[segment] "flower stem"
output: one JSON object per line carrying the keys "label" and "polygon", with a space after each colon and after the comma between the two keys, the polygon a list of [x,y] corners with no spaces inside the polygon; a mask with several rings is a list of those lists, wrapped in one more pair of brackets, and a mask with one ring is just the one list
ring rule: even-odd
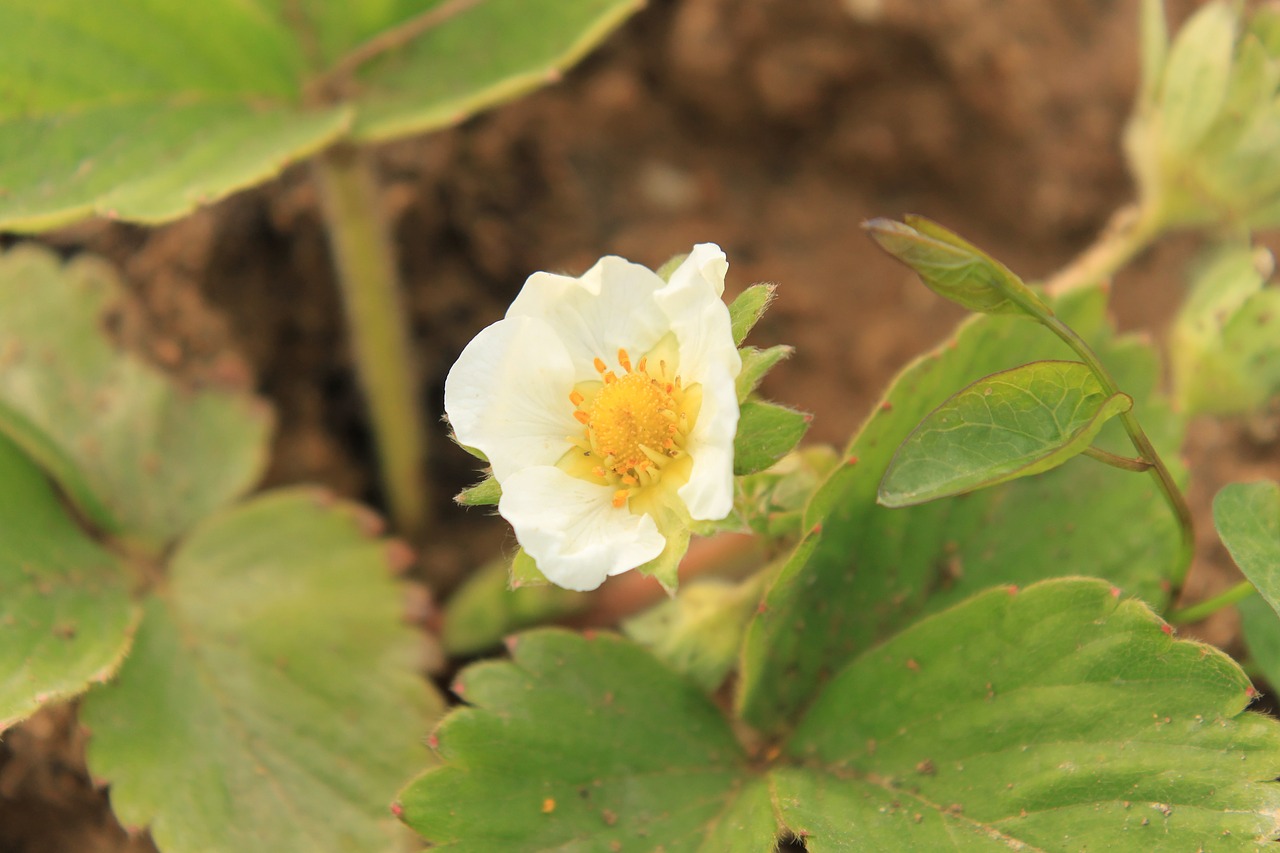
{"label": "flower stem", "polygon": [[1124,470],[1141,473],[1151,469],[1152,464],[1144,459],[1120,456],[1093,446],[1084,449],[1083,454],[1109,465]]}
{"label": "flower stem", "polygon": [[1150,205],[1129,204],[1116,211],[1094,243],[1070,263],[1044,282],[1044,290],[1051,295],[1060,295],[1089,285],[1106,281],[1155,240],[1161,230],[1156,216],[1152,215]]}
{"label": "flower stem", "polygon": [[342,293],[358,375],[369,406],[381,476],[390,515],[398,532],[411,538],[422,531],[428,519],[428,497],[425,474],[425,432],[409,340],[392,242],[379,203],[376,182],[367,155],[353,148],[336,147],[312,159],[339,285]]}
{"label": "flower stem", "polygon": [[[1181,538],[1179,555],[1173,575],[1174,584],[1180,584],[1190,566],[1195,550],[1195,536],[1193,518],[1185,499],[1164,462],[1151,443],[1132,409],[1118,415],[1122,424],[1139,456],[1139,461],[1149,463],[1149,470],[1178,521]],[[1093,372],[1109,397],[1121,393],[1109,372],[1086,342],[1072,329],[1051,313],[1036,312],[1036,318],[1073,349]]]}
{"label": "flower stem", "polygon": [[1183,609],[1168,614],[1166,618],[1170,623],[1183,625],[1197,622],[1206,618],[1224,608],[1239,602],[1251,596],[1256,590],[1253,584],[1246,580],[1216,596]]}

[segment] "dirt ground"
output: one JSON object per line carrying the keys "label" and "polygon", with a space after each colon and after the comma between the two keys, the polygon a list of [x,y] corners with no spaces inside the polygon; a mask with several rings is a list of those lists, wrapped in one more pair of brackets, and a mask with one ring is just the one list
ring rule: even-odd
{"label": "dirt ground", "polygon": [[[537,269],[579,273],[601,255],[613,252],[654,267],[698,241],[718,241],[730,257],[730,293],[762,279],[780,283],[779,300],[752,338],[756,344],[792,343],[799,351],[766,381],[766,395],[817,414],[809,440],[842,444],[865,416],[892,375],[918,351],[942,338],[961,315],[877,251],[857,227],[867,217],[919,212],[954,227],[1030,279],[1050,274],[1089,242],[1112,210],[1132,196],[1118,143],[1137,77],[1136,2],[1011,0],[655,0],[559,85],[442,133],[380,150],[387,209],[395,224],[422,376],[422,401],[436,421],[447,369],[476,330],[499,318],[526,276]],[[163,229],[90,222],[47,238],[65,251],[104,253],[130,278],[153,325],[149,350],[158,361],[190,373],[246,371],[279,409],[280,423],[268,483],[312,481],[378,506],[369,438],[347,351],[313,186],[302,168]],[[82,767],[83,737],[64,708],[39,715],[0,742],[0,853],[149,850],[150,843],[117,827]],[[447,497],[474,479],[473,462],[437,433],[431,437],[438,514],[456,533],[422,548],[436,573],[457,577],[510,543],[500,520],[455,508]],[[1280,476],[1280,447],[1266,425],[1201,423],[1192,431],[1193,499],[1209,540],[1208,502],[1218,485],[1246,475]],[[1121,325],[1159,330],[1176,306],[1192,241],[1176,238],[1141,259],[1117,282],[1115,306]],[[1197,599],[1232,583],[1221,547],[1205,544],[1186,594]],[[1239,652],[1229,613],[1200,628],[1203,635]],[[1175,18],[1193,4],[1171,4]]]}

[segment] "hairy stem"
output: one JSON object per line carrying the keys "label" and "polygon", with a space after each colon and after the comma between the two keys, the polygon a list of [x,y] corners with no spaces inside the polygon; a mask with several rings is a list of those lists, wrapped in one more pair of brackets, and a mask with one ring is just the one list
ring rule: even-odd
{"label": "hairy stem", "polygon": [[370,410],[382,483],[390,514],[399,533],[412,538],[421,532],[428,521],[428,498],[425,474],[425,429],[418,394],[392,242],[380,207],[375,179],[367,156],[356,149],[339,147],[313,158],[332,255],[343,299],[357,371]]}
{"label": "hairy stem", "polygon": [[1160,228],[1154,216],[1149,213],[1150,208],[1132,204],[1117,210],[1094,243],[1065,267],[1044,282],[1044,288],[1050,295],[1059,295],[1083,287],[1108,280],[1138,254],[1149,246],[1159,234]]}
{"label": "hairy stem", "polygon": [[[1151,443],[1132,409],[1119,415],[1122,424],[1138,454],[1140,461],[1150,464],[1149,470],[1178,521],[1181,538],[1179,557],[1173,577],[1175,584],[1180,584],[1193,559],[1195,548],[1195,535],[1192,515],[1184,497],[1164,462]],[[1053,314],[1036,312],[1036,317],[1075,351],[1094,373],[1108,396],[1121,393],[1110,373],[1083,339]]]}
{"label": "hairy stem", "polygon": [[1183,625],[1197,622],[1206,618],[1220,610],[1239,602],[1251,596],[1256,590],[1253,584],[1246,580],[1216,596],[1183,609],[1175,611],[1167,615],[1167,619],[1170,623]]}

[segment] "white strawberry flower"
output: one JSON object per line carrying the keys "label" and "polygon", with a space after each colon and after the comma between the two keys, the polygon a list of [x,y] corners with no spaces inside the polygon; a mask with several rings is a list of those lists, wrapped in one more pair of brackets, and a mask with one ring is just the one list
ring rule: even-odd
{"label": "white strawberry flower", "polygon": [[665,282],[653,271],[615,256],[604,257],[579,278],[539,272],[530,277],[503,319],[481,331],[464,350],[445,381],[445,408],[458,442],[483,452],[502,491],[498,512],[512,525],[519,543],[549,580],[567,589],[594,590],[608,577],[659,559],[672,564],[682,555],[691,520],[720,520],[733,506],[733,449],[739,414],[735,380],[742,366],[722,297],[728,264],[724,254],[715,244],[698,244]]}

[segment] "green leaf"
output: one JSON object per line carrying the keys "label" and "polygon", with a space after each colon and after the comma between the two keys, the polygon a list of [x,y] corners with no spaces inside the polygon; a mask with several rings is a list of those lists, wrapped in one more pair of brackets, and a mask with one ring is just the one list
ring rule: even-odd
{"label": "green leaf", "polygon": [[[1015,317],[983,316],[962,324],[953,340],[918,359],[899,376],[808,505],[802,530],[814,530],[777,575],[746,637],[738,701],[746,720],[767,731],[782,725],[811,698],[823,678],[852,657],[927,612],[935,611],[989,586],[1074,574],[1100,575],[1156,604],[1164,604],[1177,560],[1177,525],[1151,479],[1098,464],[1076,464],[955,499],[893,510],[876,505],[876,490],[895,450],[929,412],[962,387],[986,375],[1032,359],[1070,359],[1074,353],[1046,330]],[[1091,343],[1122,389],[1134,397],[1136,414],[1162,456],[1169,460],[1180,446],[1183,424],[1158,394],[1160,371],[1153,348],[1138,340],[1114,337],[1106,321],[1106,296],[1096,288],[1073,293],[1053,306],[1059,317]],[[1133,452],[1118,422],[1106,424],[1095,443],[1101,448],[1121,455]]]}
{"label": "green leaf", "polygon": [[501,498],[502,492],[501,487],[493,476],[488,476],[480,482],[464,490],[455,496],[455,501],[461,505],[469,507],[476,506],[487,506],[496,505]]}
{"label": "green leaf", "polygon": [[737,297],[729,306],[732,332],[736,346],[741,346],[746,337],[762,317],[776,296],[776,284],[763,283],[750,286]]}
{"label": "green leaf", "polygon": [[736,380],[736,387],[739,403],[744,403],[757,388],[768,372],[781,361],[791,356],[794,352],[794,348],[787,345],[778,345],[764,350],[751,347],[744,347],[739,350],[742,361],[742,368]]}
{"label": "green leaf", "polygon": [[517,638],[512,661],[481,663],[465,670],[457,689],[469,706],[450,713],[434,737],[443,762],[402,791],[397,809],[435,847],[462,851],[774,851],[782,838],[800,838],[808,850],[1170,851],[1251,849],[1279,834],[1280,724],[1244,710],[1255,694],[1241,670],[1222,653],[1204,644],[1175,640],[1150,609],[1099,580],[1066,579],[1039,584],[1022,591],[996,588],[916,625],[841,670],[787,740],[747,759],[728,723],[705,695],[641,650],[615,637],[540,631]]}
{"label": "green leaf", "polygon": [[70,520],[44,475],[13,445],[0,435],[0,597],[0,732],[50,702],[70,698],[113,675],[128,650],[139,613],[129,598],[130,579],[119,560],[93,541]]}
{"label": "green leaf", "polygon": [[1247,484],[1239,483],[1227,485],[1218,492],[1213,503],[1214,520],[1220,536],[1237,565],[1266,601],[1280,614],[1280,483],[1262,481]]}
{"label": "green leaf", "polygon": [[551,82],[640,6],[639,0],[406,0],[369,4],[329,2],[247,4],[233,0],[211,0],[196,4],[125,0],[89,9],[77,0],[11,0],[0,11],[7,46],[0,58],[0,88],[10,94],[0,106],[0,230],[43,230],[94,215],[151,223],[164,221],[277,175],[283,168],[341,140],[376,141],[455,124],[471,114]]}
{"label": "green leaf", "polygon": [[586,594],[563,589],[546,583],[509,588],[510,560],[500,558],[485,565],[471,575],[452,596],[446,605],[441,640],[446,651],[453,657],[473,655],[497,647],[503,639],[516,631],[549,622],[584,609],[589,599]]}
{"label": "green leaf", "polygon": [[257,480],[265,463],[271,416],[265,405],[243,390],[182,388],[134,354],[119,350],[107,340],[103,328],[109,316],[123,306],[122,290],[109,266],[85,257],[62,268],[50,252],[22,245],[0,258],[0,428],[48,472],[84,515],[104,529],[154,551],[199,520],[247,490]]}
{"label": "green leaf", "polygon": [[806,830],[812,849],[1125,851],[1249,850],[1279,834],[1280,787],[1271,781],[1280,771],[1280,728],[1274,719],[1244,711],[1256,694],[1242,671],[1224,654],[1205,644],[1176,640],[1146,605],[1097,580],[1063,579],[1018,590],[994,589],[914,626],[853,662],[832,681],[791,737],[786,750],[810,769],[789,771],[775,782],[783,822]]}
{"label": "green leaf", "polygon": [[[477,664],[464,671],[456,691],[472,706],[453,711],[435,733],[444,766],[427,771],[400,794],[399,805],[404,820],[434,845],[462,851],[540,850],[590,851],[666,849],[669,853],[699,849],[699,835],[732,805],[738,780],[746,773],[745,758],[726,720],[702,692],[632,644],[608,634],[588,638],[547,629],[518,637],[512,661]],[[762,851],[772,850],[773,828],[766,816],[762,826],[735,836]]]}
{"label": "green leaf", "polygon": [[1184,154],[1196,146],[1216,119],[1226,96],[1237,28],[1237,14],[1229,3],[1211,2],[1200,9],[1182,28],[1173,42],[1164,72],[1160,103],[1162,141],[1166,150],[1176,154]]}
{"label": "green leaf", "polygon": [[1042,300],[1005,266],[949,230],[923,217],[910,215],[900,222],[880,218],[868,221],[863,226],[882,249],[914,270],[928,287],[939,295],[975,312],[1034,316],[1047,310]]}
{"label": "green leaf", "polygon": [[1108,395],[1089,367],[1079,362],[1039,361],[984,377],[953,396],[927,416],[898,449],[879,487],[878,502],[886,507],[904,507],[959,494],[1051,470],[1087,449],[1107,420],[1130,409],[1133,401],[1125,394]]}
{"label": "green leaf", "polygon": [[170,853],[215,850],[325,851],[390,849],[395,829],[386,805],[405,776],[422,765],[421,734],[441,708],[416,672],[421,639],[401,623],[401,595],[389,571],[389,543],[368,537],[368,511],[312,491],[292,490],[267,494],[206,520],[176,550],[167,582],[149,602],[133,651],[114,682],[86,698],[82,718],[92,732],[87,759],[95,777],[110,781],[113,810],[125,826],[148,827],[159,848]]}
{"label": "green leaf", "polygon": [[778,404],[760,400],[749,400],[741,406],[739,423],[734,445],[734,475],[751,474],[769,467],[788,453],[797,445],[808,429],[813,416]]}
{"label": "green leaf", "polygon": [[1275,326],[1280,313],[1280,289],[1265,286],[1275,264],[1266,250],[1255,250],[1246,243],[1231,243],[1214,248],[1196,265],[1191,277],[1193,286],[1171,330],[1171,357],[1176,389],[1182,407],[1190,414],[1208,413],[1224,416],[1250,414],[1262,409],[1270,398],[1280,391],[1280,335]]}

